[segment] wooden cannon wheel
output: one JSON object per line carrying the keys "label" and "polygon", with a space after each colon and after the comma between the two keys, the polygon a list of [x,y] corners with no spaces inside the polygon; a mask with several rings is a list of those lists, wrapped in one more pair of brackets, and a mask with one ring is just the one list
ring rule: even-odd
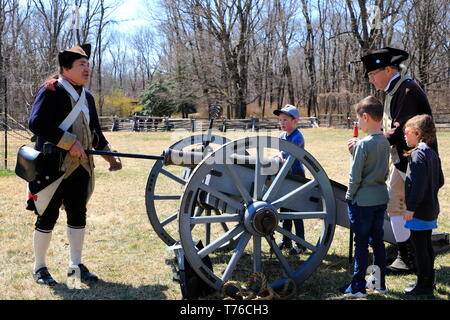
{"label": "wooden cannon wheel", "polygon": [[[163,160],[158,160],[154,163],[147,180],[145,195],[145,202],[147,214],[151,225],[160,239],[169,246],[175,244],[178,240],[177,218],[178,212],[175,208],[170,212],[170,207],[178,208],[178,203],[170,205],[171,202],[177,201],[181,198],[182,190],[192,172],[192,168],[174,166],[174,165],[165,166]],[[175,150],[189,150],[203,145],[207,138],[207,134],[199,134],[184,138],[171,145],[169,148]],[[231,140],[221,136],[211,135],[209,147],[215,149]],[[198,207],[195,214],[198,216],[203,214],[207,215],[211,214],[211,208]],[[169,186],[174,192],[168,195],[166,190]]]}
{"label": "wooden cannon wheel", "polygon": [[[273,137],[254,136],[229,142],[208,156],[195,168],[186,184],[181,198],[178,221],[181,243],[185,256],[200,278],[216,290],[220,290],[227,281],[246,278],[251,272],[262,272],[268,276],[271,287],[275,289],[282,286],[291,278],[298,286],[313,273],[326,255],[334,234],[336,219],[336,206],[332,186],[324,170],[313,156],[303,149],[289,142]],[[305,254],[293,256],[278,248],[275,238],[284,235],[308,249]],[[301,239],[292,232],[287,231],[281,227],[280,220],[301,219],[305,225],[305,238]],[[200,197],[213,207],[218,203],[223,210],[221,215],[201,216],[195,215]],[[207,224],[211,227],[222,224],[228,224],[228,231],[212,233],[210,242],[203,246],[198,246],[199,240],[204,238],[202,225]],[[282,151],[287,152],[289,156],[283,164],[271,172],[267,160]],[[290,171],[295,160],[299,160],[307,173],[302,182],[296,182]],[[238,239],[233,252],[225,254],[219,250],[223,244],[234,239]],[[236,161],[238,155],[253,155],[253,165],[250,159],[245,163]],[[279,210],[290,206],[297,209],[288,212]],[[293,189],[286,190],[291,184]],[[205,261],[211,260],[212,265]]]}

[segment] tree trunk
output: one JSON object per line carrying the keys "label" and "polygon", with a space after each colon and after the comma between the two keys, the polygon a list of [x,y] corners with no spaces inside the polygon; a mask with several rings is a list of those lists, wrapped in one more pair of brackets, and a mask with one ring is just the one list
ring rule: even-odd
{"label": "tree trunk", "polygon": [[308,5],[306,0],[302,0],[302,11],[306,21],[307,31],[307,35],[306,42],[304,50],[306,59],[306,67],[308,75],[309,81],[308,99],[307,108],[308,118],[314,113],[314,117],[318,117],[317,102],[317,91],[316,76],[315,63],[314,40],[314,34],[312,25],[309,13]]}

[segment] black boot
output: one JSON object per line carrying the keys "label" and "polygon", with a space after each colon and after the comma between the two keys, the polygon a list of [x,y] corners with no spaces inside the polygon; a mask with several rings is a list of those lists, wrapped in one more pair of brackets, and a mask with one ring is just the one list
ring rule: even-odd
{"label": "black boot", "polygon": [[414,296],[432,296],[434,291],[433,286],[433,278],[431,275],[425,276],[418,275],[418,277],[417,284],[413,287],[409,287],[404,289],[404,293],[407,295]]}
{"label": "black boot", "polygon": [[414,273],[415,269],[414,262],[414,254],[412,246],[409,239],[406,241],[397,243],[397,247],[398,253],[397,257],[394,262],[390,265],[386,267],[387,274],[409,274]]}
{"label": "black boot", "polygon": [[[435,278],[435,269],[433,269],[431,276],[431,281],[433,289],[436,289]],[[417,284],[417,282],[409,282],[408,284],[408,288],[406,289],[410,288],[410,289],[414,288]]]}

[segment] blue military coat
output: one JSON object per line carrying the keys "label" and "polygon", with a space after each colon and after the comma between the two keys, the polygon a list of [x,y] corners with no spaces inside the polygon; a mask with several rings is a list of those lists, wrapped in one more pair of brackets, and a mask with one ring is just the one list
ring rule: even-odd
{"label": "blue military coat", "polygon": [[[66,138],[67,134],[72,132],[72,127],[69,126],[68,133],[59,128],[60,125],[72,110],[72,102],[69,94],[60,83],[55,82],[55,91],[49,90],[42,85],[36,94],[32,107],[28,124],[31,131],[36,137],[35,149],[43,152],[43,144],[48,141],[58,146]],[[58,148],[53,152],[44,156],[37,169],[38,173],[35,180],[29,183],[29,192],[27,206],[27,210],[37,210],[32,199],[37,197],[37,193],[42,190],[62,176],[61,167],[69,147],[66,150]],[[103,150],[107,149],[108,143],[102,132],[97,113],[93,96],[89,91],[85,89],[87,106],[88,106],[90,119],[89,124],[91,135],[93,138],[92,145],[95,150]]]}

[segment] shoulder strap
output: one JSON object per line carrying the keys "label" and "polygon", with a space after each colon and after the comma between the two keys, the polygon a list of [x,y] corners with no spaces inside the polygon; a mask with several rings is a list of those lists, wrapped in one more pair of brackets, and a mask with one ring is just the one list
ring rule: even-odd
{"label": "shoulder strap", "polygon": [[394,87],[391,91],[387,93],[389,96],[393,96],[396,92],[402,83],[408,80],[412,80],[412,78],[408,75],[404,75],[406,76],[401,76],[399,81],[396,83]]}
{"label": "shoulder strap", "polygon": [[83,112],[84,116],[89,124],[90,117],[89,114],[89,110],[87,106],[86,99],[85,88],[82,89],[81,95],[78,94],[68,81],[62,78],[57,79],[72,98],[76,103],[72,110],[60,125],[59,128],[65,131],[67,131],[70,126],[74,123],[80,112]]}
{"label": "shoulder strap", "polygon": [[384,105],[383,127],[385,131],[389,130],[391,127],[391,123],[392,121],[390,108],[392,99],[394,95],[397,91],[401,85],[403,83],[408,80],[412,80],[412,78],[408,75],[404,75],[406,76],[401,76],[399,80],[391,91],[387,93],[385,98]]}

